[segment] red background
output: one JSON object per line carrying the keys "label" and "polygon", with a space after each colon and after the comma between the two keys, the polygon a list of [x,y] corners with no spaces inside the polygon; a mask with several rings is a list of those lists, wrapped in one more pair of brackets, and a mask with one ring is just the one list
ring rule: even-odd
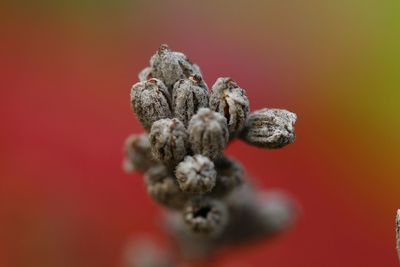
{"label": "red background", "polygon": [[137,81],[137,72],[143,68],[160,43],[167,43],[174,49],[185,53],[200,65],[209,86],[220,76],[231,76],[247,91],[253,110],[266,106],[285,108],[298,114],[296,143],[278,151],[265,151],[236,142],[226,151],[242,162],[263,188],[279,188],[285,190],[298,200],[303,210],[296,227],[275,240],[222,251],[208,266],[367,266],[397,266],[394,232],[394,214],[399,205],[399,160],[398,79],[398,39],[392,36],[395,22],[390,6],[383,8],[371,2],[340,2],[331,5],[310,1],[289,4],[272,2],[208,1],[193,3],[180,1],[116,2],[85,2],[52,3],[44,1],[33,4],[20,2],[2,4],[0,20],[4,27],[1,44],[0,143],[0,266],[98,267],[120,266],[124,246],[129,239],[149,234],[157,240],[163,239],[157,227],[160,210],[146,195],[140,175],[126,175],[121,171],[122,147],[125,136],[143,131],[128,105],[130,86]]}

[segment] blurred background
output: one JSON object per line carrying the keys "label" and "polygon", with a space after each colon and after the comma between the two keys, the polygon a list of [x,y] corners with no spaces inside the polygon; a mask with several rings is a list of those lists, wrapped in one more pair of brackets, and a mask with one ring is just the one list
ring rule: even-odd
{"label": "blurred background", "polygon": [[141,175],[126,175],[121,169],[123,141],[129,134],[143,132],[128,103],[130,88],[137,80],[137,75],[161,43],[167,43],[173,49],[186,53],[191,60],[199,64],[210,87],[219,76],[231,76],[246,90],[254,110],[265,106],[284,108],[296,112],[299,118],[296,125],[297,139],[294,144],[277,151],[260,150],[237,141],[228,148],[228,154],[243,162],[248,172],[264,188],[281,188],[298,200],[303,210],[297,226],[275,240],[222,250],[207,266],[398,266],[395,245],[394,221],[396,208],[400,208],[400,102],[400,1],[354,0],[322,1],[313,0],[295,1],[257,0],[171,1],[166,0],[132,1],[123,0],[27,1],[3,1],[0,5],[1,40],[0,137],[0,267],[120,267],[125,244],[133,238],[149,234],[159,245],[166,241],[158,227],[161,210],[146,195]]}

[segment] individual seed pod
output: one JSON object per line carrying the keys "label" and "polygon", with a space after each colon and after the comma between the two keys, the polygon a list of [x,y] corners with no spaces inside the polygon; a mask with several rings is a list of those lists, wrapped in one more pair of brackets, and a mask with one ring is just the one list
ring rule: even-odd
{"label": "individual seed pod", "polygon": [[148,194],[157,202],[169,208],[174,209],[181,209],[189,199],[187,194],[186,194],[180,190],[175,178],[173,174],[169,172],[167,168],[163,164],[159,164],[152,167],[146,172],[144,176]]}
{"label": "individual seed pod", "polygon": [[201,154],[210,158],[214,160],[222,156],[225,147],[229,139],[229,134],[227,126],[226,119],[222,115],[207,108],[202,108],[198,110],[197,114],[193,116],[189,123],[188,130],[190,143],[192,151],[196,154]]}
{"label": "individual seed pod", "polygon": [[241,139],[250,144],[261,147],[268,148],[280,148],[286,145],[294,142],[295,138],[294,125],[297,118],[296,114],[283,109],[271,109],[265,108],[253,112],[249,114],[245,127],[241,135]]}
{"label": "individual seed pod", "polygon": [[213,84],[210,99],[210,109],[214,111],[218,112],[224,116],[227,120],[228,127],[231,140],[243,129],[249,110],[249,101],[246,95],[245,90],[239,87],[236,82],[229,78],[218,78],[214,85]]}
{"label": "individual seed pod", "polygon": [[221,197],[225,196],[243,184],[244,175],[244,171],[242,167],[239,163],[232,159],[224,156],[218,159],[214,162],[215,168],[217,172],[216,184],[214,188],[211,193],[211,195],[217,197]]}
{"label": "individual seed pod", "polygon": [[139,81],[146,81],[152,78],[152,69],[151,67],[147,67],[145,68],[141,71],[140,71],[138,75]]}
{"label": "individual seed pod", "polygon": [[224,203],[220,201],[212,199],[199,197],[201,198],[195,198],[188,202],[185,206],[183,212],[183,218],[186,225],[192,234],[195,236],[207,238],[216,238],[222,233],[226,226],[228,222],[228,211]]}
{"label": "individual seed pod", "polygon": [[183,160],[187,153],[189,145],[188,140],[188,134],[185,127],[181,121],[176,118],[171,119],[162,119],[157,121],[153,123],[149,136],[151,146],[151,150],[154,158],[168,165],[174,165],[178,163]]}
{"label": "individual seed pod", "polygon": [[135,171],[144,172],[148,170],[152,166],[156,164],[156,163],[152,156],[150,143],[147,135],[145,134],[138,135],[132,134],[126,139],[124,147],[124,151],[125,155],[123,164],[123,168],[125,172],[130,172]]}
{"label": "individual seed pod", "polygon": [[206,193],[211,191],[215,185],[217,172],[214,167],[214,163],[208,158],[204,156],[200,155],[195,155],[193,156],[186,156],[184,160],[176,166],[175,174],[180,187],[182,191],[189,193]]}
{"label": "individual seed pod", "polygon": [[209,96],[208,89],[199,85],[202,80],[201,76],[195,75],[187,79],[182,79],[176,82],[174,85],[172,93],[172,99],[173,115],[184,123],[186,127],[193,115],[197,112],[199,108],[208,107]]}
{"label": "individual seed pod", "polygon": [[152,78],[152,79],[145,81],[139,82],[134,85],[131,90],[131,103],[133,110],[143,126],[147,130],[149,130],[154,122],[161,119],[168,118],[172,117],[172,113],[170,105],[171,98],[169,93],[163,82],[157,79]]}
{"label": "individual seed pod", "polygon": [[159,79],[163,81],[168,88],[172,88],[172,87],[178,80],[186,78],[196,74],[201,76],[198,66],[194,66],[194,65],[183,53],[171,51],[171,50],[166,44],[162,44],[158,50],[155,55],[153,55],[150,61],[150,64],[152,68],[152,76]]}

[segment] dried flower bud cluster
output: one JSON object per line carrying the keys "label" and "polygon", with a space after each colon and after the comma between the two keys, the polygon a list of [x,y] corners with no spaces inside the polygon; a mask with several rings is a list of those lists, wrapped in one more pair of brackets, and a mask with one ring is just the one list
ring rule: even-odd
{"label": "dried flower bud cluster", "polygon": [[131,106],[143,127],[149,133],[138,136],[132,135],[126,141],[124,167],[127,171],[136,170],[143,173],[148,194],[158,203],[174,211],[173,222],[170,222],[170,228],[182,246],[182,251],[186,249],[203,254],[228,243],[243,242],[282,231],[288,227],[293,220],[293,205],[281,197],[260,198],[254,195],[262,195],[246,182],[244,170],[238,162],[224,155],[224,149],[230,141],[237,137],[252,145],[265,148],[279,148],[294,142],[295,135],[293,126],[296,120],[295,114],[285,110],[267,108],[251,112],[246,92],[231,78],[218,78],[210,92],[201,74],[200,68],[194,64],[182,53],[173,51],[166,45],[162,45],[150,59],[150,66],[139,72],[139,81],[131,88]]}

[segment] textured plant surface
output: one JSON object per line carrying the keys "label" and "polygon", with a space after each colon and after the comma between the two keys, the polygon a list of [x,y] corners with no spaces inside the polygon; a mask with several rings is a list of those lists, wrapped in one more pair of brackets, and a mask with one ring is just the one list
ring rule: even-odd
{"label": "textured plant surface", "polygon": [[[276,234],[288,228],[294,221],[295,209],[293,203],[285,194],[277,192],[262,192],[250,184],[241,165],[233,159],[224,155],[225,146],[234,138],[239,138],[251,145],[271,149],[280,148],[294,142],[295,135],[293,126],[297,118],[295,114],[286,110],[265,108],[251,112],[246,92],[232,78],[226,77],[218,78],[210,91],[204,81],[199,67],[191,62],[183,53],[173,51],[166,45],[162,45],[150,59],[150,66],[139,73],[139,81],[131,88],[131,107],[147,133],[129,136],[125,143],[124,169],[129,172],[134,170],[143,173],[146,187],[150,197],[167,209],[166,223],[169,234],[180,249],[178,254],[180,259],[206,258],[222,246],[244,243]],[[145,264],[136,262],[134,266],[165,266],[160,263]],[[170,260],[167,266],[173,266]]]}

